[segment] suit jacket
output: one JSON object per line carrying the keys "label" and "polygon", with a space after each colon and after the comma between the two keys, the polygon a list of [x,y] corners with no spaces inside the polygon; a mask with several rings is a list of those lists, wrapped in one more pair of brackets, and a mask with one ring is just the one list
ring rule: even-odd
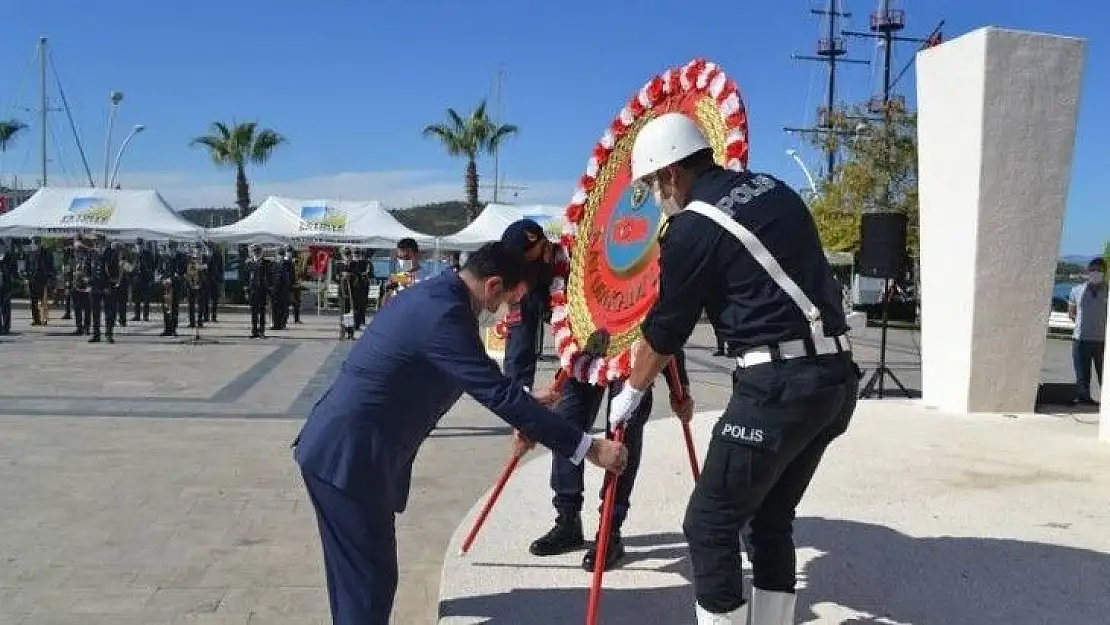
{"label": "suit jacket", "polygon": [[[413,462],[420,446],[464,391],[529,438],[566,457],[573,457],[583,439],[583,432],[536,402],[525,389],[502,375],[496,363],[488,356],[480,338],[468,290],[457,273],[448,272],[407,289],[394,303],[377,313],[352,350],[331,387],[314,406],[297,440],[295,457],[303,470],[355,496],[373,498],[401,513],[406,506]],[[459,457],[460,469],[465,469],[467,458]]]}

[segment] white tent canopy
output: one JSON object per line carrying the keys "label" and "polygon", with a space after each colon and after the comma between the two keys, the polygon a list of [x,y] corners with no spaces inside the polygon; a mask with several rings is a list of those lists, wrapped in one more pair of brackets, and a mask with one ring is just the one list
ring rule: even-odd
{"label": "white tent canopy", "polygon": [[499,240],[509,224],[524,218],[533,219],[542,226],[551,238],[556,238],[562,234],[565,225],[564,208],[550,205],[536,205],[518,206],[492,203],[487,205],[474,221],[458,232],[440,239],[440,248],[445,250],[464,251],[474,251],[486,243]]}
{"label": "white tent canopy", "polygon": [[270,244],[307,243],[348,245],[354,247],[391,247],[399,240],[408,237],[427,243],[434,241],[433,237],[419,234],[405,227],[375,201],[341,201],[321,199],[310,200],[270,196],[249,215],[238,222],[209,230],[208,237],[214,241],[245,244],[249,243]]}
{"label": "white tent canopy", "polygon": [[11,237],[52,236],[73,236],[79,234],[101,233],[109,237],[127,239],[140,237],[151,240],[197,240],[202,236],[203,229],[178,215],[156,191],[100,189],[96,188],[46,188],[41,189],[24,203],[0,217],[0,236]]}
{"label": "white tent canopy", "polygon": [[401,240],[407,238],[413,238],[421,247],[434,245],[436,237],[417,232],[405,226],[377,202],[369,202],[364,210],[355,217],[350,225],[351,232],[356,233],[361,239],[358,243],[359,247],[380,248],[392,248]]}
{"label": "white tent canopy", "polygon": [[289,244],[303,234],[303,221],[298,213],[293,213],[294,207],[299,207],[301,201],[272,197],[267,198],[250,214],[237,222],[207,230],[207,236],[210,241],[241,244]]}

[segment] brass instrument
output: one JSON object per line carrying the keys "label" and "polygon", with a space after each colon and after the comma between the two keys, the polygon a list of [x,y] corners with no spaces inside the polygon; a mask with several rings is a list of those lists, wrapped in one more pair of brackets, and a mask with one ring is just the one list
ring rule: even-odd
{"label": "brass instrument", "polygon": [[294,267],[293,288],[299,290],[302,288],[302,279],[307,273],[307,267],[310,259],[309,259],[307,254],[302,254],[295,260]]}
{"label": "brass instrument", "polygon": [[195,257],[190,259],[186,269],[185,278],[189,290],[194,291],[200,290],[201,286],[201,273],[206,266],[197,258]]}
{"label": "brass instrument", "polygon": [[173,281],[171,277],[166,277],[162,279],[163,292],[162,305],[162,312],[164,316],[169,316],[172,308],[173,290]]}
{"label": "brass instrument", "polygon": [[87,266],[87,260],[81,259],[74,264],[72,271],[71,288],[75,291],[83,292],[89,289],[89,274]]}

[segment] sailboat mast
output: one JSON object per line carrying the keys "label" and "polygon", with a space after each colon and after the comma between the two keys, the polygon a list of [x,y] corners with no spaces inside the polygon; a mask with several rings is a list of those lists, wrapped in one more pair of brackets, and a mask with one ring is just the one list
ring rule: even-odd
{"label": "sailboat mast", "polygon": [[[499,69],[497,73],[495,97],[495,123],[501,124],[502,108],[502,101],[501,103],[502,92],[503,70]],[[499,164],[499,147],[495,147],[493,156],[494,158],[494,180],[493,203],[497,203],[498,199],[500,183]]]}
{"label": "sailboat mast", "polygon": [[40,37],[39,44],[40,98],[40,146],[41,170],[40,187],[46,187],[48,183],[48,157],[47,153],[48,113],[47,74],[47,37]]}

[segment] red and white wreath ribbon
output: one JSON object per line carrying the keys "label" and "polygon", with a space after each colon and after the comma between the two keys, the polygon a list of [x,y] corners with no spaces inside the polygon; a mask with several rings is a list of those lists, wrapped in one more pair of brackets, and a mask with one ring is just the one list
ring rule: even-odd
{"label": "red and white wreath ribbon", "polygon": [[[696,59],[681,68],[674,68],[651,79],[621,111],[606,130],[595,147],[566,212],[567,228],[560,241],[564,258],[569,258],[590,192],[596,187],[598,173],[605,168],[610,155],[619,141],[645,112],[674,96],[680,97],[693,93],[711,96],[716,103],[726,126],[725,167],[738,171],[746,168],[748,159],[747,112],[741,100],[737,86],[718,65],[703,59]],[[550,298],[552,309],[552,329],[562,367],[577,380],[596,385],[625,378],[631,372],[631,355],[629,349],[614,357],[588,355],[573,336],[569,322],[566,294],[566,278],[569,274],[569,263],[566,273],[552,283]]]}

